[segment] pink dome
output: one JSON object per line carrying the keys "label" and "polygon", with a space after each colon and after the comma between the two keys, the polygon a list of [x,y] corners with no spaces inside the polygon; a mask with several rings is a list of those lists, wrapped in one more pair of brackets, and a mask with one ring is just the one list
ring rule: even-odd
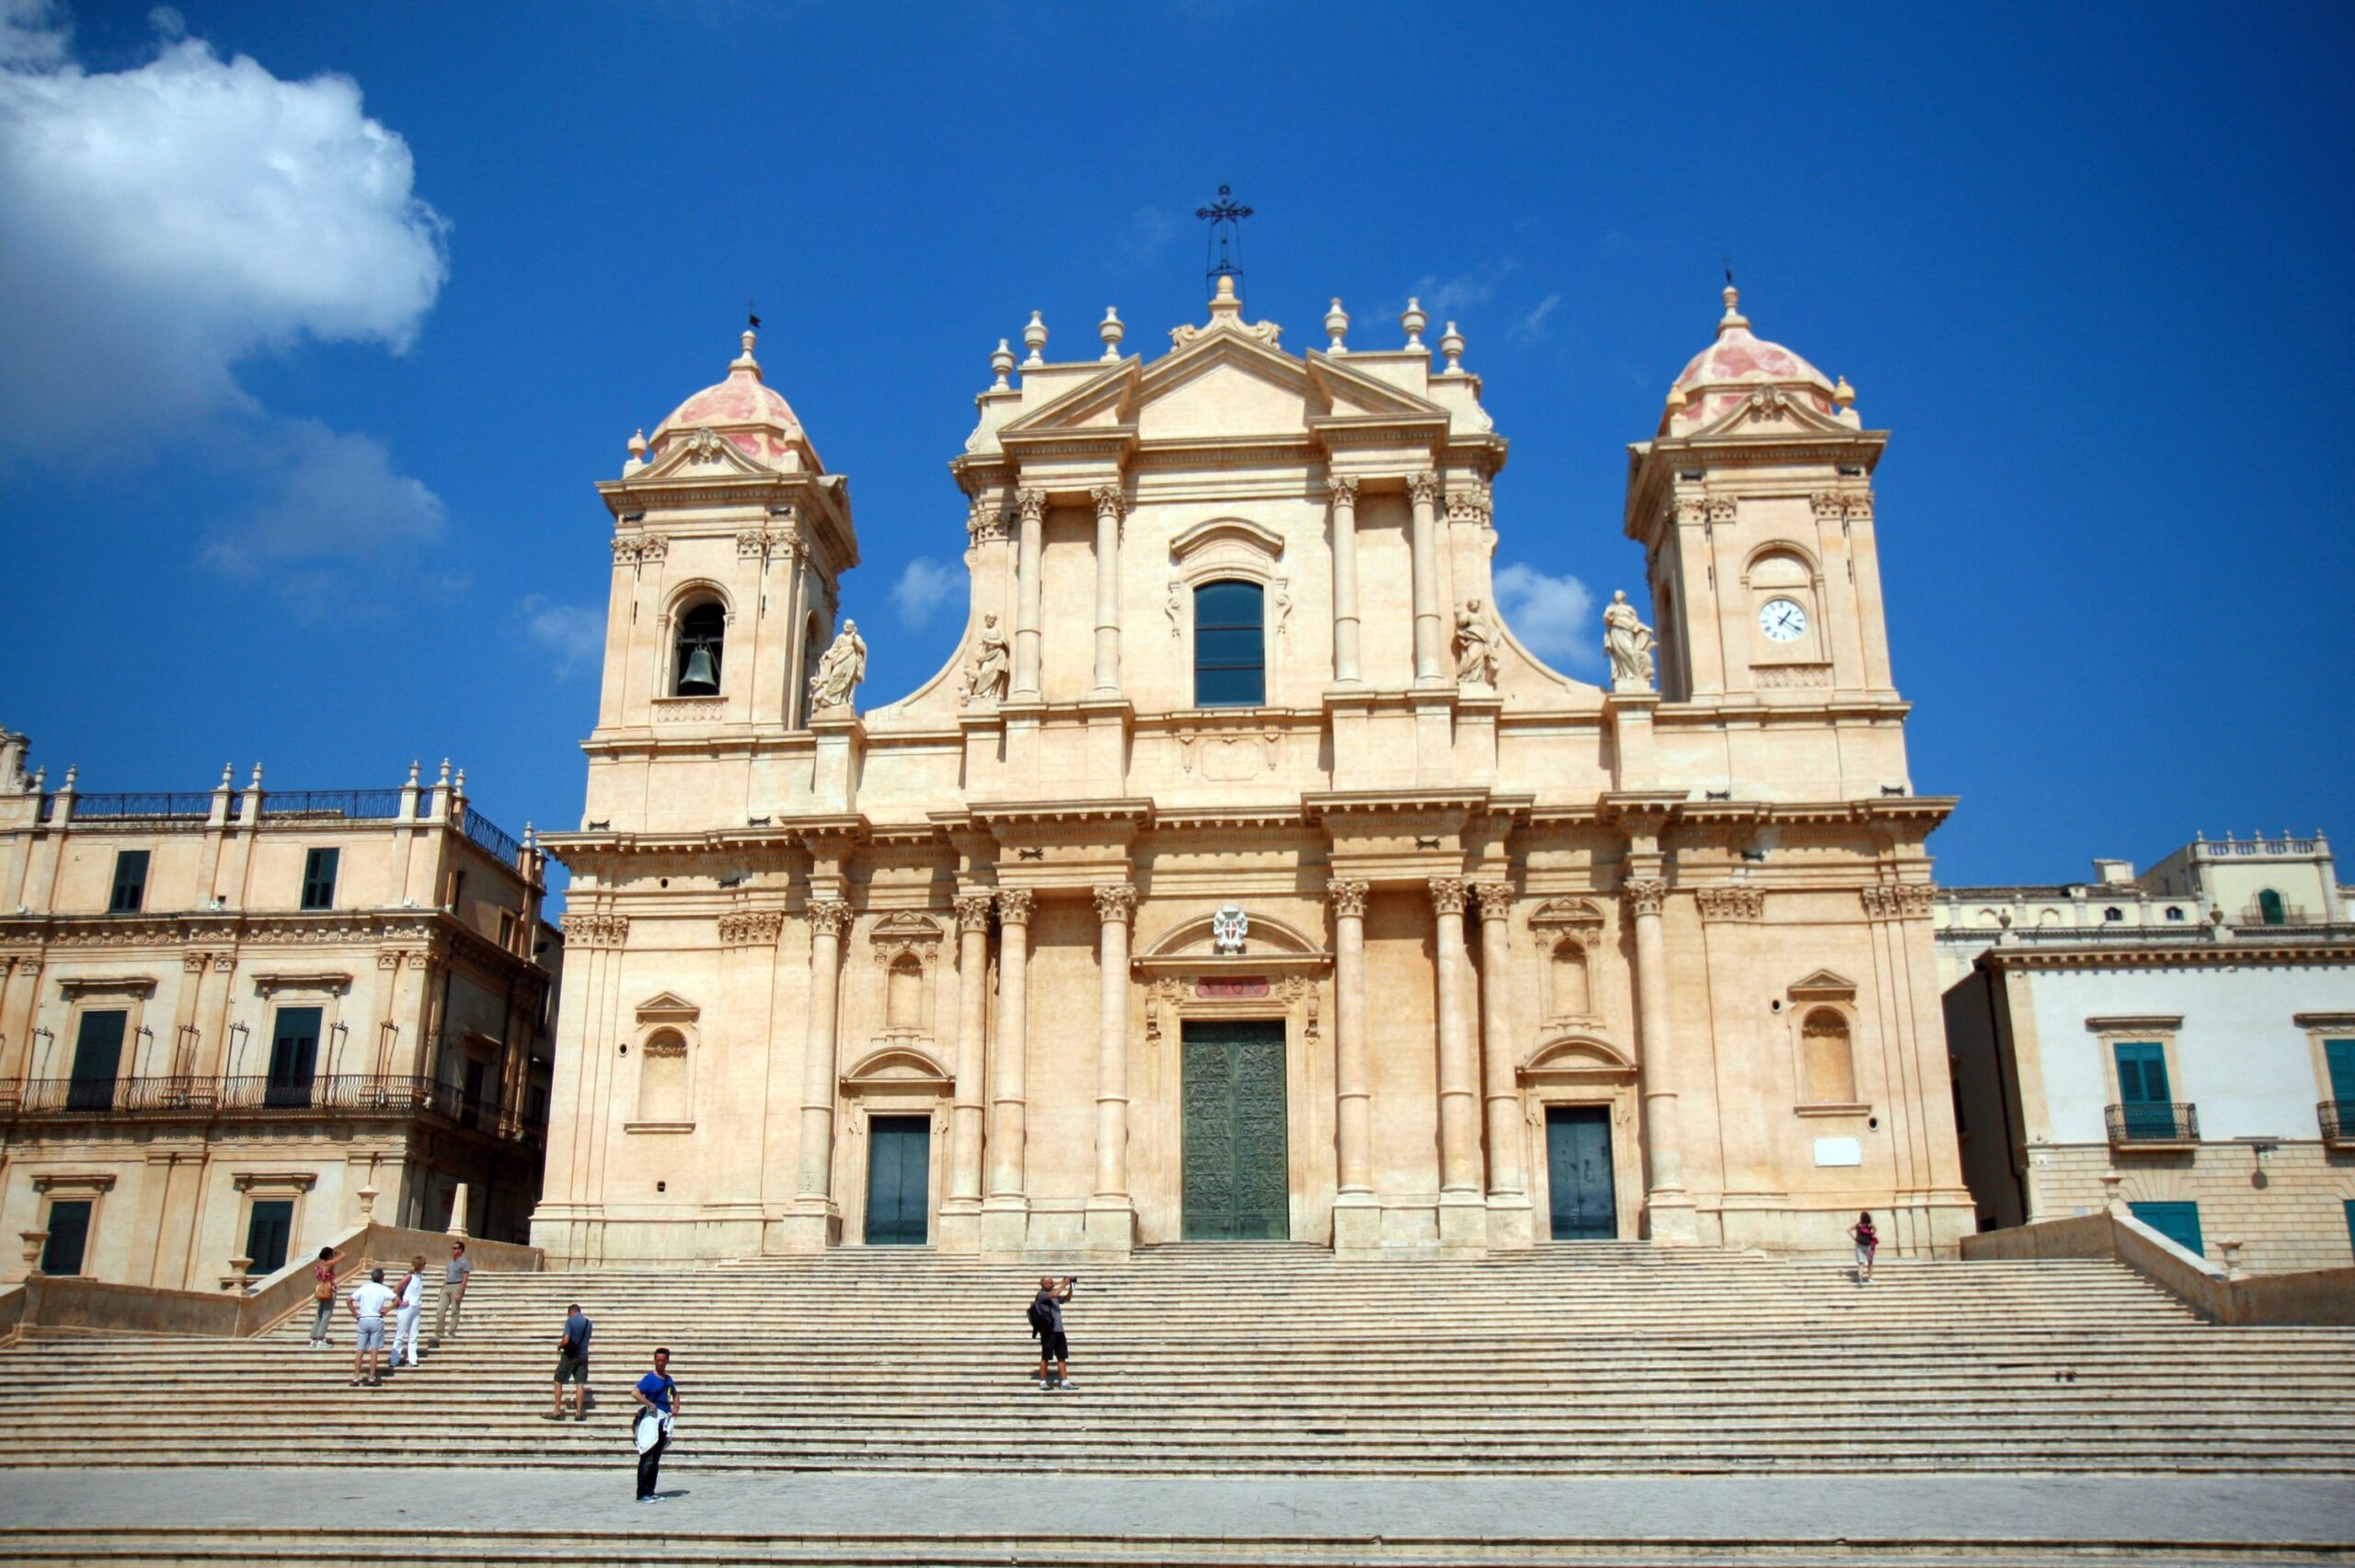
{"label": "pink dome", "polygon": [[1833,413],[1834,384],[1807,361],[1785,347],[1753,337],[1747,319],[1738,313],[1736,290],[1729,286],[1724,292],[1726,310],[1714,342],[1692,359],[1672,383],[1662,429],[1681,432],[1719,418],[1746,394],[1741,389],[1772,383],[1800,390],[1809,404],[1827,415]]}
{"label": "pink dome", "polygon": [[657,459],[667,450],[669,441],[706,427],[754,459],[775,465],[798,447],[807,452],[812,467],[819,466],[803,428],[784,396],[765,384],[752,351],[754,334],[748,330],[742,336],[743,352],[730,364],[728,378],[688,397],[656,428],[650,445]]}

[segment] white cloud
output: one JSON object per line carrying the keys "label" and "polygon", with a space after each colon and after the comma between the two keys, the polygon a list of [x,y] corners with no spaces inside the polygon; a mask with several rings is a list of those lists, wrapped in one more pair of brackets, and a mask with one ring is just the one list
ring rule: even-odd
{"label": "white cloud", "polygon": [[1519,269],[1518,260],[1507,259],[1480,271],[1464,274],[1443,280],[1431,274],[1418,280],[1409,292],[1432,316],[1444,319],[1449,315],[1491,300],[1504,279]]}
{"label": "white cloud", "polygon": [[1158,205],[1147,205],[1137,210],[1120,238],[1120,247],[1132,261],[1143,262],[1155,259],[1178,232],[1179,225],[1176,216]]}
{"label": "white cloud", "polygon": [[247,470],[248,484],[262,497],[258,503],[215,531],[202,553],[209,565],[247,575],[270,565],[308,559],[382,566],[399,565],[442,538],[448,517],[442,501],[422,483],[394,472],[385,445],[371,436],[337,432],[313,419],[285,419],[270,423],[236,466]]}
{"label": "white cloud", "polygon": [[1594,618],[1594,594],[1574,575],[1551,576],[1518,562],[1496,572],[1492,582],[1499,612],[1516,637],[1533,652],[1552,663],[1593,669],[1601,664],[1599,623]]}
{"label": "white cloud", "polygon": [[596,661],[602,655],[605,638],[605,615],[591,607],[559,604],[535,593],[525,597],[519,605],[525,632],[554,657],[553,674],[562,680],[579,667]]}
{"label": "white cloud", "polygon": [[935,611],[960,587],[960,576],[950,567],[930,557],[911,558],[890,589],[890,597],[902,625],[913,630],[928,624]]}
{"label": "white cloud", "polygon": [[1559,292],[1549,294],[1509,329],[1509,337],[1527,344],[1536,342],[1545,336],[1546,319],[1561,303],[1564,296]]}

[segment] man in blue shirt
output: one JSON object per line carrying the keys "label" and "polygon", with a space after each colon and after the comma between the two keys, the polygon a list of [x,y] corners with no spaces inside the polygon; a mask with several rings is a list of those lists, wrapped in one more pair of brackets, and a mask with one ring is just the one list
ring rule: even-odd
{"label": "man in blue shirt", "polygon": [[655,1490],[661,1460],[668,1443],[672,1423],[679,1408],[680,1396],[674,1381],[667,1373],[670,1352],[661,1346],[653,1352],[653,1370],[637,1383],[633,1394],[640,1407],[634,1427],[638,1442],[637,1501],[643,1503],[656,1501]]}

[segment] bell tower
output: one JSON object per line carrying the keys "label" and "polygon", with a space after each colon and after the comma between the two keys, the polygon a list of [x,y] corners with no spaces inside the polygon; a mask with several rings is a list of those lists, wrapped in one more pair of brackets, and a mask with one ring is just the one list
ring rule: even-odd
{"label": "bell tower", "polygon": [[1689,362],[1671,387],[1655,439],[1631,446],[1625,532],[1643,544],[1659,635],[1661,694],[1670,702],[1751,698],[1775,705],[1810,705],[1838,694],[1894,700],[1875,541],[1870,478],[1888,432],[1863,430],[1846,378],[1832,382],[1787,348],[1754,338],[1729,284],[1715,341]]}

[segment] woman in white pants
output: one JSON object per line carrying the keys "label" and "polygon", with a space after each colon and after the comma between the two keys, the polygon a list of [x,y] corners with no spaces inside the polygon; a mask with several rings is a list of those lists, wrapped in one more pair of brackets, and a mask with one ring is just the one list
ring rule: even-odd
{"label": "woman in white pants", "polygon": [[392,1340],[392,1363],[395,1368],[419,1365],[418,1341],[422,1310],[425,1258],[420,1254],[413,1256],[408,1273],[399,1288],[396,1320]]}

